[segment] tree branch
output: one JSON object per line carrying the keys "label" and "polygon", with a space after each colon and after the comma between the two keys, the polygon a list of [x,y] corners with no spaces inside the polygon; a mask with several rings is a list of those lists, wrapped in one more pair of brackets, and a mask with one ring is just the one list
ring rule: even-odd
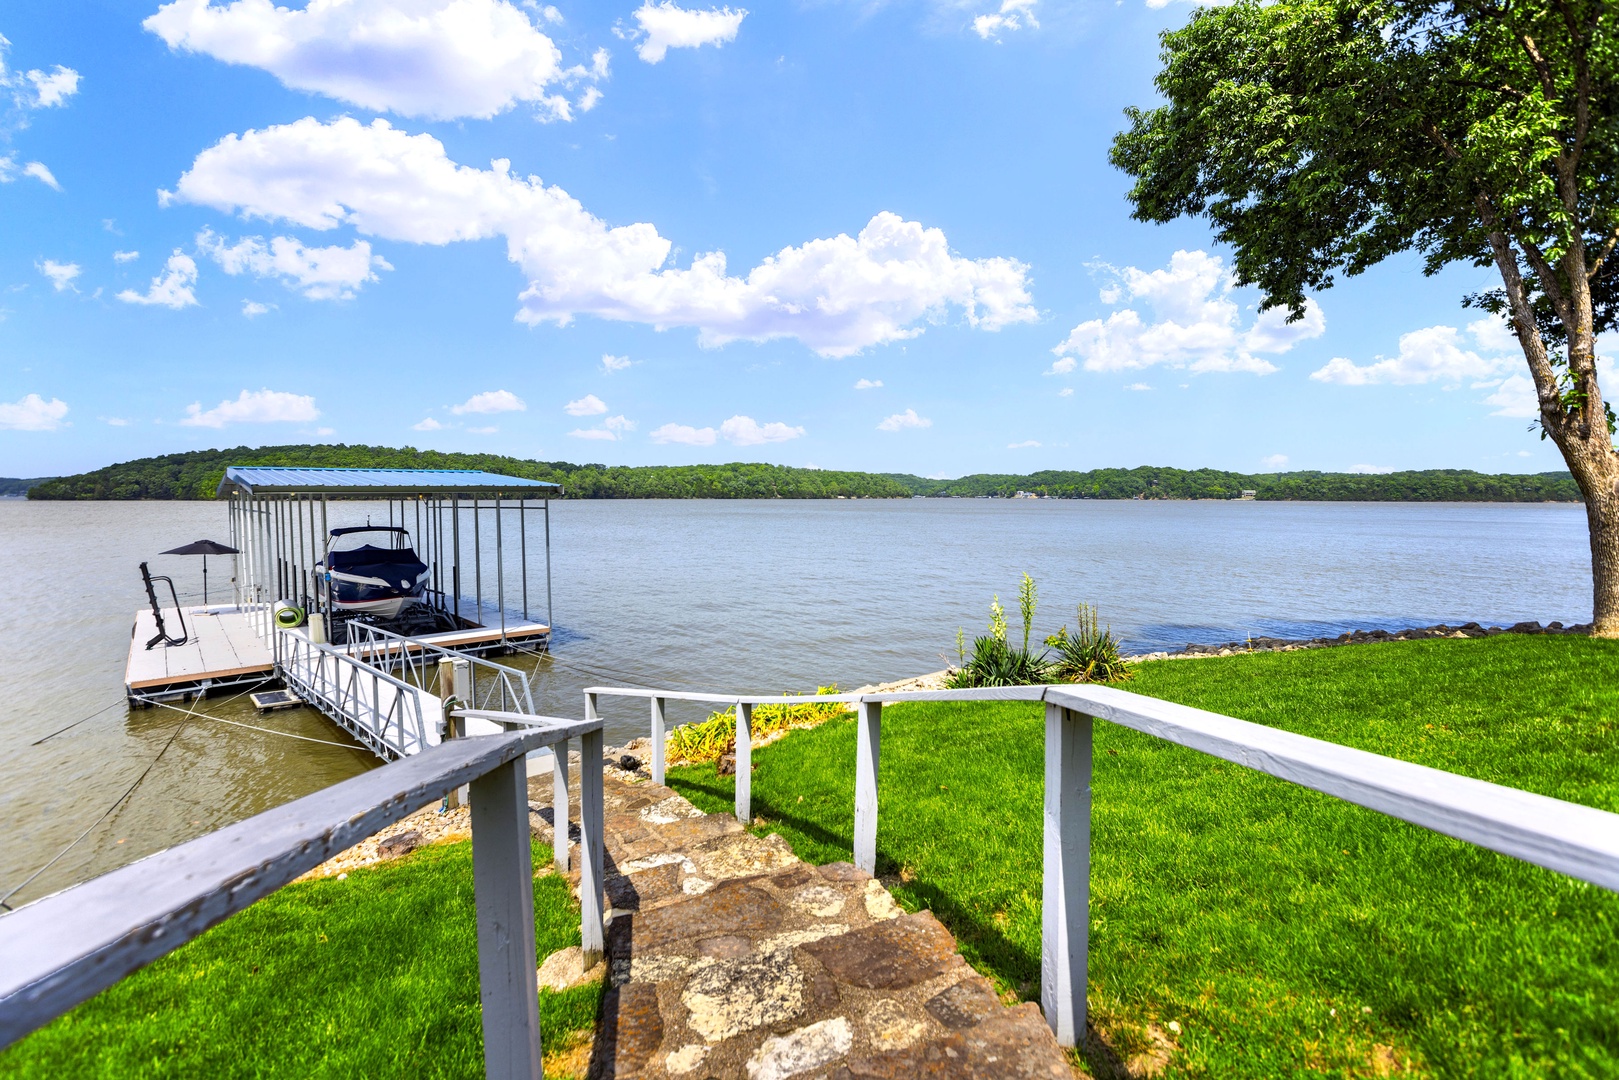
{"label": "tree branch", "polygon": [[1587,281],[1594,281],[1607,257],[1611,254],[1619,240],[1619,223],[1610,234],[1591,266],[1587,271],[1586,276]]}

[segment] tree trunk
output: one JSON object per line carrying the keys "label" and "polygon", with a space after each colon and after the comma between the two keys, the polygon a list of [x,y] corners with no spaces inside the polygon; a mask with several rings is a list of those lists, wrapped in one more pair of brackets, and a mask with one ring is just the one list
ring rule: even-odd
{"label": "tree trunk", "polygon": [[1611,448],[1604,418],[1599,418],[1591,424],[1595,428],[1588,437],[1559,440],[1560,448],[1585,498],[1591,556],[1593,595],[1592,636],[1619,639],[1619,457]]}

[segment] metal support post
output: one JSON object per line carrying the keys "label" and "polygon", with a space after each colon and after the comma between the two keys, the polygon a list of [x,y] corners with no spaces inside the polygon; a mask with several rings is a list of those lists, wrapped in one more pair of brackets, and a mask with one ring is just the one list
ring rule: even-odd
{"label": "metal support post", "polygon": [[651,699],[651,763],[652,779],[655,784],[663,785],[665,781],[666,706],[665,698],[655,697]]}
{"label": "metal support post", "polygon": [[497,565],[497,605],[500,611],[501,644],[506,643],[505,599],[503,569],[503,553],[502,500],[498,493],[495,500],[496,547]]}
{"label": "metal support post", "polygon": [[477,918],[481,1009],[486,1073],[488,1078],[542,1080],[542,1053],[537,994],[533,896],[533,871],[529,829],[525,758],[521,755],[471,782],[475,898]]}
{"label": "metal support post", "polygon": [[1045,1016],[1060,1046],[1071,1047],[1082,1044],[1086,1034],[1090,828],[1093,718],[1048,702],[1046,710],[1041,995]]}
{"label": "metal support post", "polygon": [[735,813],[737,820],[745,826],[751,822],[751,723],[752,705],[739,701],[736,706],[735,763]]}
{"label": "metal support post", "polygon": [[549,497],[544,502],[546,580],[547,612],[547,648],[549,649],[552,637],[555,628],[552,601],[551,547],[549,521]]}
{"label": "metal support post", "polygon": [[878,787],[882,702],[863,702],[858,706],[853,861],[857,867],[875,876],[876,864],[876,843],[878,820]]}

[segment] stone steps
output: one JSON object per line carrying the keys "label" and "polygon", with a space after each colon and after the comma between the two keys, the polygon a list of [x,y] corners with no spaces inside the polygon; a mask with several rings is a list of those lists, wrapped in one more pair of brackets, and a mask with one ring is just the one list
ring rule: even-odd
{"label": "stone steps", "polygon": [[[608,912],[606,972],[609,982],[588,1076],[653,1080],[855,1080],[859,1078],[1069,1078],[1076,1075],[1034,1003],[1008,1007],[958,955],[954,938],[929,912],[904,914],[881,883],[847,862],[814,867],[800,861],[780,837],[755,838],[729,814],[704,815],[674,791],[611,768],[604,785]],[[529,793],[549,842],[550,776],[532,780]]]}

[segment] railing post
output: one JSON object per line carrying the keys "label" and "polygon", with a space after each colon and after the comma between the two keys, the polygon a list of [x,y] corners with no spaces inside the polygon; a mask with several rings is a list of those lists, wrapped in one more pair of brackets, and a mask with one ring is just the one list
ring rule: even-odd
{"label": "railing post", "polygon": [[[580,859],[581,945],[584,969],[589,970],[602,960],[604,952],[604,877],[603,732],[599,727],[580,736],[581,754]],[[598,720],[595,695],[587,695],[587,720]]]}
{"label": "railing post", "polygon": [[878,784],[880,749],[880,729],[882,706],[881,701],[861,701],[858,706],[857,737],[857,755],[855,781],[855,815],[853,849],[853,863],[873,876],[876,868],[876,843],[878,819]]}
{"label": "railing post", "polygon": [[660,785],[665,784],[666,703],[664,698],[654,696],[651,700],[651,766],[653,783]]}
{"label": "railing post", "polygon": [[1086,1036],[1090,827],[1093,722],[1091,717],[1047,702],[1046,711],[1041,991],[1044,1014],[1060,1045],[1070,1047],[1082,1044]]}
{"label": "railing post", "polygon": [[559,873],[566,874],[569,869],[569,802],[568,781],[570,740],[564,739],[552,744],[554,765],[553,770],[553,855],[554,867]]}
{"label": "railing post", "polygon": [[528,811],[525,758],[521,755],[470,782],[482,1021],[487,1078],[542,1080],[542,1058],[537,996],[532,863]]}
{"label": "railing post", "polygon": [[739,701],[736,706],[735,765],[735,813],[737,820],[745,826],[751,822],[751,704]]}

